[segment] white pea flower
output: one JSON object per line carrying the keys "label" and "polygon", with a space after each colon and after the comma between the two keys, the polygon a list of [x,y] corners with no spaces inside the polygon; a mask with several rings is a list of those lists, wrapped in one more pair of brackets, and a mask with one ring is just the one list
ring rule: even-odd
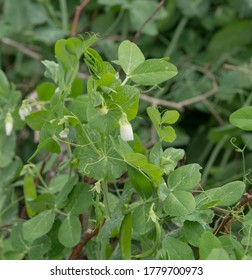
{"label": "white pea flower", "polygon": [[61,138],[66,139],[68,136],[69,132],[69,128],[66,128],[60,132],[59,135]]}
{"label": "white pea flower", "polygon": [[119,119],[120,131],[120,135],[123,141],[130,141],[134,140],[133,130],[131,125],[127,119],[127,115],[124,113],[123,113],[120,120]]}
{"label": "white pea flower", "polygon": [[25,117],[29,115],[31,113],[32,109],[32,107],[28,104],[26,103],[28,102],[23,102],[19,110],[19,115],[21,119],[21,120],[25,120]]}
{"label": "white pea flower", "polygon": [[7,136],[10,136],[12,132],[13,128],[13,118],[10,112],[9,111],[6,115],[5,122],[5,131]]}

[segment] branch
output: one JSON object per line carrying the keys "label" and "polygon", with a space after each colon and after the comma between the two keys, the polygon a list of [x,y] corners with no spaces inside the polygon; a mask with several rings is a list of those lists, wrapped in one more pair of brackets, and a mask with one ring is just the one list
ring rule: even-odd
{"label": "branch", "polygon": [[157,13],[164,4],[165,2],[165,0],[161,0],[154,11],[153,12],[140,27],[139,29],[131,41],[135,43],[137,41],[141,34],[143,30],[146,25]]}
{"label": "branch", "polygon": [[[98,226],[93,229],[94,230],[89,229],[85,232],[84,233],[82,238],[80,242],[74,248],[69,258],[69,260],[77,260],[80,255],[83,248],[88,242],[91,239],[98,234],[101,226]],[[105,219],[102,224],[103,225],[105,221]]]}
{"label": "branch", "polygon": [[224,64],[223,67],[225,69],[235,71],[241,72],[249,75],[252,75],[252,70],[245,68],[239,67],[234,65],[228,64]]}
{"label": "branch", "polygon": [[145,94],[141,94],[140,97],[140,99],[148,102],[152,104],[153,106],[158,105],[162,105],[162,106],[174,108],[178,110],[183,111],[183,107],[178,103],[170,101],[164,100],[149,96]]}
{"label": "branch", "polygon": [[214,116],[220,124],[224,123],[220,116],[218,115],[217,117],[217,113],[215,110],[214,113],[211,107],[211,111],[210,108],[211,105],[204,103],[207,99],[208,98],[214,95],[218,92],[219,88],[214,75],[209,71],[206,68],[189,64],[187,65],[193,67],[198,71],[203,73],[209,78],[210,82],[211,80],[212,88],[201,95],[176,103],[177,102],[174,102],[160,99],[148,96],[149,95],[141,94],[140,99],[141,99],[150,103],[154,105],[159,105],[169,107],[182,111],[184,110],[184,107],[191,105],[198,102],[203,102]]}
{"label": "branch", "polygon": [[36,60],[40,61],[42,59],[41,55],[33,51],[24,45],[23,45],[18,42],[8,38],[2,38],[1,41],[4,44],[8,46],[10,46],[25,54],[30,57]]}
{"label": "branch", "polygon": [[81,11],[87,6],[90,1],[91,0],[84,0],[80,5],[76,7],[75,13],[72,26],[71,36],[73,37],[77,35],[77,26],[78,24]]}
{"label": "branch", "polygon": [[[252,187],[246,194],[245,192],[243,197],[237,206],[233,208],[233,211],[241,211],[248,203],[252,201]],[[226,228],[228,224],[235,220],[235,219],[231,213],[230,212],[228,216],[223,218],[219,226],[215,229],[214,234],[216,235],[221,231]]]}

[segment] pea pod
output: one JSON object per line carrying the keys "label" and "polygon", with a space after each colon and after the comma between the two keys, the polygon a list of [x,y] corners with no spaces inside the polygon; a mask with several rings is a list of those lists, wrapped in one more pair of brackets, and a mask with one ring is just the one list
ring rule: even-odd
{"label": "pea pod", "polygon": [[32,175],[27,172],[24,177],[24,190],[25,202],[27,213],[29,217],[33,217],[36,213],[31,209],[29,205],[29,201],[34,200],[37,196],[36,187]]}
{"label": "pea pod", "polygon": [[124,218],[121,225],[120,232],[120,238],[119,245],[120,243],[120,248],[122,259],[126,260],[131,259],[131,242],[132,224],[132,217],[131,212],[124,217]]}

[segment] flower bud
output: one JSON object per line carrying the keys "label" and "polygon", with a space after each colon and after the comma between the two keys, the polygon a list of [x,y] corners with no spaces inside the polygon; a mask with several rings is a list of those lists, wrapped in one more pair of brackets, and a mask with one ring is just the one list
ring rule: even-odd
{"label": "flower bud", "polygon": [[128,121],[127,119],[127,115],[124,113],[123,113],[120,120],[119,119],[120,131],[120,135],[123,141],[130,141],[134,140],[133,130],[131,125]]}
{"label": "flower bud", "polygon": [[21,119],[21,120],[25,120],[25,117],[29,115],[31,113],[32,109],[32,107],[28,104],[26,103],[28,102],[23,102],[19,110],[19,115]]}
{"label": "flower bud", "polygon": [[107,106],[103,106],[98,109],[101,116],[102,115],[106,115],[108,112]]}
{"label": "flower bud", "polygon": [[12,132],[13,128],[13,118],[10,112],[9,111],[6,115],[5,122],[5,131],[7,136],[10,136]]}

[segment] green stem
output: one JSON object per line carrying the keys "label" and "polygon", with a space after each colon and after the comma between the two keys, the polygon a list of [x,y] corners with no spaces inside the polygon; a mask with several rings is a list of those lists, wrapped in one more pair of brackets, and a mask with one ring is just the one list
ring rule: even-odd
{"label": "green stem", "polygon": [[171,56],[171,55],[174,51],[177,45],[179,39],[188,21],[188,19],[187,17],[183,17],[180,21],[175,31],[169,46],[165,52],[165,55],[163,56]]}
{"label": "green stem", "polygon": [[213,151],[204,169],[204,171],[202,177],[202,184],[204,184],[209,174],[210,170],[212,167],[220,151],[223,147],[229,137],[227,135],[223,137],[220,142],[218,142]]}
{"label": "green stem", "polygon": [[110,220],[111,217],[111,215],[108,199],[108,186],[106,181],[104,179],[103,183],[103,187],[104,201],[105,208],[107,216]]}
{"label": "green stem", "polygon": [[92,148],[97,154],[99,156],[100,156],[100,152],[96,147],[93,142],[90,138],[84,127],[78,118],[79,124],[85,136],[89,142]]}
{"label": "green stem", "polygon": [[245,250],[245,256],[247,254],[250,247],[250,242],[249,241],[250,239],[252,226],[249,226],[248,235],[247,234],[248,238],[248,239]]}
{"label": "green stem", "polygon": [[233,151],[232,149],[226,149],[226,150],[221,161],[220,165],[221,167],[225,167],[229,161],[229,159]]}
{"label": "green stem", "polygon": [[69,30],[68,29],[68,16],[67,7],[66,0],[60,0],[61,17],[62,29],[65,31]]}
{"label": "green stem", "polygon": [[1,217],[10,209],[12,209],[10,208],[14,206],[12,205],[14,205],[20,201],[22,201],[24,198],[24,196],[22,196],[20,197],[14,201],[11,202],[7,207],[2,210],[2,212],[0,212],[0,217]]}
{"label": "green stem", "polygon": [[72,157],[72,151],[70,145],[70,144],[68,141],[66,145],[67,153],[70,160]]}
{"label": "green stem", "polygon": [[126,84],[130,78],[130,76],[126,76],[126,77],[122,83],[120,84],[122,85],[126,85]]}
{"label": "green stem", "polygon": [[55,207],[54,211],[59,214],[67,217],[68,215],[68,214],[56,208]]}

